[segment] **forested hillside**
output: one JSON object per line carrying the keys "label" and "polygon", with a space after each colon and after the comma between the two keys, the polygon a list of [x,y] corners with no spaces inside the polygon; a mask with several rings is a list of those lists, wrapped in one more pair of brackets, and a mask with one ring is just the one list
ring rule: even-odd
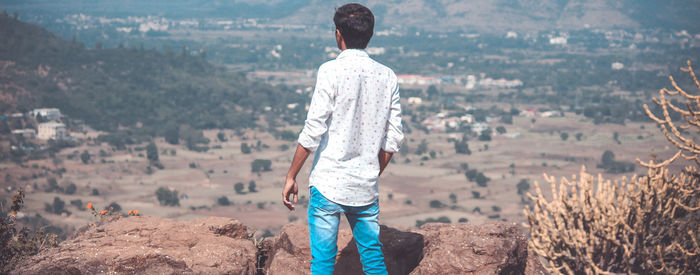
{"label": "forested hillside", "polygon": [[92,127],[102,130],[113,130],[120,126],[133,126],[140,122],[144,127],[156,129],[164,125],[189,125],[195,128],[227,128],[252,127],[264,111],[286,120],[293,121],[300,119],[298,114],[286,108],[287,103],[305,101],[298,94],[288,91],[283,87],[275,87],[247,80],[242,73],[233,73],[212,65],[203,59],[204,52],[194,57],[185,49],[158,51],[141,47],[104,49],[98,46],[94,49],[87,49],[79,41],[65,41],[37,26],[19,21],[3,12],[0,20],[0,113],[24,111],[39,107],[57,107],[70,117],[83,119]]}

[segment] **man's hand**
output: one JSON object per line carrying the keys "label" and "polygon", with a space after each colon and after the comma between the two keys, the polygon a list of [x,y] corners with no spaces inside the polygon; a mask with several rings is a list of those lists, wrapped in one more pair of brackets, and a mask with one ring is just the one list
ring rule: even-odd
{"label": "man's hand", "polygon": [[[310,151],[299,144],[298,144],[291,166],[287,175],[285,185],[282,192],[283,200],[284,205],[291,210],[294,210],[294,204],[296,204],[298,200],[297,196],[298,192],[298,186],[296,181],[296,177],[304,163],[306,159],[309,155]],[[289,196],[293,194],[293,203],[290,201]]]}
{"label": "man's hand", "polygon": [[[294,204],[296,204],[298,200],[298,186],[296,180],[292,178],[287,178],[286,181],[282,194],[283,198],[283,202],[286,207],[291,210],[295,210]],[[289,197],[291,195],[293,195],[293,204],[291,201]]]}
{"label": "man's hand", "polygon": [[381,175],[389,163],[393,155],[393,153],[387,152],[382,149],[380,149],[378,156],[379,161],[380,169],[379,175]]}

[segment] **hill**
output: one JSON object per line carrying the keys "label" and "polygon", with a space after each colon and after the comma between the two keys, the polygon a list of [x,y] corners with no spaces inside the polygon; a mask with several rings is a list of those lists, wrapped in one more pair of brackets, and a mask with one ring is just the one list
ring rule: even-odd
{"label": "hill", "polygon": [[94,128],[102,130],[113,130],[121,126],[143,125],[147,128],[162,128],[163,124],[189,125],[195,128],[226,128],[253,127],[258,118],[266,113],[292,120],[294,114],[287,115],[286,103],[304,101],[298,94],[268,85],[247,80],[243,74],[228,72],[207,62],[202,56],[190,56],[184,48],[180,54],[170,50],[162,52],[140,48],[104,48],[86,49],[80,42],[63,40],[40,27],[19,21],[4,13],[0,17],[0,35],[3,41],[0,45],[0,113],[25,111],[38,107],[57,107],[70,117],[83,119]]}
{"label": "hill", "polygon": [[[501,32],[510,30],[523,31],[562,29],[567,30],[589,27],[612,28],[633,28],[637,27],[700,31],[696,18],[700,8],[695,0],[671,0],[667,1],[645,0],[498,0],[474,0],[468,1],[446,0],[366,0],[361,2],[371,8],[378,17],[378,25],[382,28],[398,27],[442,32],[459,31]],[[185,18],[215,17],[220,18],[260,18],[271,19],[282,24],[287,23],[311,25],[332,25],[330,12],[348,1],[294,0],[269,0],[255,1],[247,0],[223,1],[203,0],[199,1],[167,0],[144,1],[128,0],[115,2],[106,0],[89,1],[79,0],[61,1],[31,0],[27,1],[8,1],[5,6],[9,10],[35,14],[48,12],[69,13],[81,12],[86,14],[110,16],[155,15]]]}

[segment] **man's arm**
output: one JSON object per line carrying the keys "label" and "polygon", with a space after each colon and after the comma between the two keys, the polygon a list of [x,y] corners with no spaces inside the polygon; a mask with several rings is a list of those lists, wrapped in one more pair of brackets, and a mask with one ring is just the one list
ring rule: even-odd
{"label": "man's arm", "polygon": [[391,106],[387,123],[387,130],[379,152],[379,157],[380,170],[379,175],[381,175],[391,159],[394,153],[400,150],[401,143],[404,139],[402,123],[401,112],[399,89],[398,83],[395,83],[392,94],[392,99]]}
{"label": "man's arm", "polygon": [[380,170],[379,175],[381,176],[382,173],[389,163],[393,155],[393,153],[384,151],[383,149],[380,149],[378,159],[379,157]]}
{"label": "man's arm", "polygon": [[[286,177],[285,185],[282,192],[283,200],[284,205],[291,210],[295,210],[294,204],[296,204],[298,200],[298,186],[296,181],[296,177],[300,171],[303,165],[310,154],[310,151],[299,144],[298,144],[293,158],[292,163]],[[290,201],[289,196],[293,194],[293,203]]]}
{"label": "man's arm", "polygon": [[[327,131],[327,127],[326,122],[331,115],[334,98],[332,90],[332,86],[329,81],[328,71],[321,66],[318,72],[316,86],[314,91],[304,127],[299,135],[297,148],[285,181],[285,185],[282,193],[284,205],[291,210],[294,210],[294,204],[297,203],[298,191],[298,187],[296,181],[296,177],[310,153],[318,148],[322,137]],[[293,204],[288,198],[293,193]]]}

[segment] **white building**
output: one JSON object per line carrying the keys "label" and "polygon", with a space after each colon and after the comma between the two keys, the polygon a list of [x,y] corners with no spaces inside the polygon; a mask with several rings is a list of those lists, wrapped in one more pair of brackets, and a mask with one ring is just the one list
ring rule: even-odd
{"label": "white building", "polygon": [[12,130],[12,134],[20,136],[24,136],[23,137],[28,139],[32,139],[36,137],[36,131],[33,129],[15,129],[17,130]]}
{"label": "white building", "polygon": [[567,38],[565,37],[552,37],[551,39],[550,37],[549,43],[553,45],[566,45],[567,43]]}
{"label": "white building", "polygon": [[422,104],[422,99],[419,97],[409,97],[408,99],[408,103],[414,105],[418,105]]}
{"label": "white building", "polygon": [[39,109],[34,109],[31,113],[32,117],[36,117],[40,115],[44,118],[49,120],[56,121],[60,120],[61,116],[60,110],[56,108],[41,108]]}
{"label": "white building", "polygon": [[67,136],[66,126],[63,123],[53,122],[40,123],[38,126],[38,133],[37,137],[40,139],[47,140],[53,139],[56,140],[61,140]]}

